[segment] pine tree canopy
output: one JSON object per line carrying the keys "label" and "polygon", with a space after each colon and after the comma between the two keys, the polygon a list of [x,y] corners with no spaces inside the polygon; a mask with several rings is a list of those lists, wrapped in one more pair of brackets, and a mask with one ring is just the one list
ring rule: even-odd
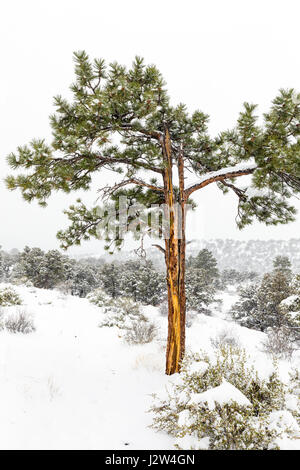
{"label": "pine tree canopy", "polygon": [[[59,95],[54,98],[56,112],[49,118],[53,136],[53,143],[47,144],[44,139],[35,140],[7,156],[11,168],[18,171],[17,176],[8,176],[6,180],[9,189],[20,189],[26,201],[37,200],[42,206],[53,192],[59,190],[69,193],[74,190],[89,190],[93,175],[105,168],[122,175],[114,186],[101,188],[105,198],[114,203],[120,195],[126,195],[130,201],[138,201],[147,207],[165,202],[163,177],[168,160],[162,144],[166,138],[170,139],[172,152],[171,165],[176,167],[180,153],[183,157],[184,168],[194,174],[195,184],[185,189],[186,201],[194,191],[204,188],[211,183],[216,183],[223,194],[231,190],[238,196],[238,213],[237,222],[239,229],[256,219],[267,224],[287,223],[294,220],[296,211],[289,199],[300,191],[300,96],[293,89],[281,90],[273,102],[270,110],[259,121],[254,105],[245,102],[234,129],[222,132],[215,138],[208,134],[208,116],[200,110],[190,114],[184,104],[172,107],[163,77],[154,65],[145,65],[143,59],[136,57],[130,69],[115,62],[108,65],[102,60],[91,61],[85,52],[76,52],[74,56],[75,64],[75,81],[71,86],[73,97],[71,103]],[[65,247],[97,235],[96,226],[101,218],[96,208],[89,209],[79,200],[67,213],[71,222],[70,228],[58,235]],[[236,183],[238,176],[251,175],[246,187]]]}

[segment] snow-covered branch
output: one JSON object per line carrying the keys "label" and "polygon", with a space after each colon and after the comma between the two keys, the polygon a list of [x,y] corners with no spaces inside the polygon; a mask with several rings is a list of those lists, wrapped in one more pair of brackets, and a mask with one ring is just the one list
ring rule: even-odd
{"label": "snow-covered branch", "polygon": [[234,178],[245,175],[248,175],[253,173],[257,167],[257,164],[254,162],[244,162],[231,167],[227,167],[216,171],[207,173],[201,176],[197,182],[186,189],[185,192],[186,197],[189,197],[193,192],[206,186],[214,182],[223,181],[227,179]]}
{"label": "snow-covered branch", "polygon": [[124,180],[112,186],[107,186],[101,189],[100,191],[102,191],[104,197],[107,197],[114,193],[114,192],[127,185],[134,184],[140,186],[146,187],[155,191],[162,192],[165,190],[161,187],[143,181],[143,180],[136,178],[129,178],[131,179]]}

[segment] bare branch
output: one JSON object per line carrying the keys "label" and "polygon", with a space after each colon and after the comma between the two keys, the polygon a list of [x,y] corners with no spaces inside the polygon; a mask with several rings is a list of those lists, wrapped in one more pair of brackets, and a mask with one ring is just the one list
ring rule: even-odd
{"label": "bare branch", "polygon": [[165,249],[159,245],[157,244],[152,244],[153,247],[155,247],[165,254]]}

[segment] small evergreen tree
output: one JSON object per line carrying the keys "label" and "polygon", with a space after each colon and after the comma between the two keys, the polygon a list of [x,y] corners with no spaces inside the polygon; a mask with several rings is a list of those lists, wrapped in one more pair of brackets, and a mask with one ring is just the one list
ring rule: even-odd
{"label": "small evergreen tree", "polygon": [[155,270],[151,261],[128,261],[121,266],[120,289],[123,295],[131,297],[137,302],[146,304],[157,305],[161,300],[166,290],[165,285],[165,278],[162,274]]}
{"label": "small evergreen tree", "polygon": [[288,316],[284,315],[280,307],[282,301],[291,295],[291,290],[289,278],[286,274],[280,271],[275,271],[271,273],[268,273],[263,277],[261,285],[257,293],[260,328],[263,332],[269,326],[274,326],[279,327],[289,323]]}
{"label": "small evergreen tree", "polygon": [[[296,432],[299,430],[298,426],[286,404],[285,399],[288,393],[288,388],[280,379],[278,373],[275,369],[266,380],[261,379],[252,365],[244,350],[227,345],[219,348],[216,352],[215,357],[210,357],[203,352],[186,357],[182,369],[182,373],[176,382],[171,383],[169,388],[160,395],[154,395],[153,405],[151,409],[154,415],[152,428],[165,432],[174,437],[179,448],[199,449],[224,450],[265,450],[278,448],[276,440],[280,435],[279,426],[273,426],[275,416],[280,423],[280,413],[288,415],[289,423],[293,422]],[[288,436],[291,431],[284,423],[280,431]]]}
{"label": "small evergreen tree", "polygon": [[212,253],[212,252],[207,249],[203,249],[195,256],[190,256],[187,261],[186,276],[186,284],[187,306],[190,309],[199,312],[204,312],[209,304],[214,301],[216,290],[218,286],[219,276],[219,272],[217,266],[217,262]]}
{"label": "small evergreen tree", "polygon": [[72,275],[72,294],[81,297],[86,297],[88,293],[94,290],[99,284],[99,274],[98,269],[94,266],[82,263],[76,263],[73,270]]}
{"label": "small evergreen tree", "polygon": [[12,279],[17,279],[28,280],[32,282],[34,286],[40,288],[51,289],[66,279],[68,261],[67,257],[63,255],[57,250],[51,250],[46,253],[39,248],[30,248],[26,246],[20,255],[18,261],[14,267],[12,273]]}
{"label": "small evergreen tree", "polygon": [[211,251],[207,249],[203,249],[194,257],[190,256],[187,261],[187,269],[192,268],[202,270],[204,275],[209,282],[214,282],[218,279],[219,275],[219,271],[217,267],[217,261],[214,257]]}
{"label": "small evergreen tree", "polygon": [[216,289],[215,285],[210,277],[206,275],[206,271],[201,268],[194,267],[190,266],[187,270],[186,275],[186,283],[187,305],[188,309],[198,311],[196,312],[202,313],[207,311],[206,307],[215,300]]}
{"label": "small evergreen tree", "polygon": [[277,270],[264,275],[260,285],[255,284],[251,284],[247,286],[241,287],[239,291],[240,297],[239,301],[232,307],[231,313],[234,319],[238,321],[244,326],[263,331],[270,327],[295,326],[293,320],[282,307],[282,301],[290,296],[292,292],[289,275]]}
{"label": "small evergreen tree", "polygon": [[260,316],[258,312],[258,299],[257,294],[259,286],[251,283],[251,284],[244,286],[239,287],[239,299],[237,303],[232,307],[231,314],[234,320],[238,321],[241,325],[250,328],[256,329],[260,329]]}
{"label": "small evergreen tree", "polygon": [[121,270],[120,266],[116,263],[105,263],[102,267],[100,271],[100,281],[101,285],[105,291],[110,297],[115,298],[122,294],[121,289],[120,280]]}
{"label": "small evergreen tree", "polygon": [[40,272],[44,263],[44,259],[45,253],[39,248],[29,248],[27,245],[21,253],[20,252],[18,263],[14,267],[12,275],[13,278],[24,279],[30,280],[37,287],[39,287],[39,280]]}

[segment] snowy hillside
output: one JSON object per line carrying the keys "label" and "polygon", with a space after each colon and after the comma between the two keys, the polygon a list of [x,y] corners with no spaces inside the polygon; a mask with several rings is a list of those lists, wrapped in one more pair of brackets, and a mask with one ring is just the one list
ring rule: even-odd
{"label": "snowy hillside", "polygon": [[[213,255],[217,260],[219,269],[235,269],[239,271],[254,271],[262,274],[272,269],[272,260],[277,256],[287,256],[291,259],[294,272],[300,272],[300,238],[287,240],[254,240],[242,241],[230,239],[198,240],[191,241],[187,246],[187,254],[193,256],[197,255],[200,250],[207,249],[211,251]],[[107,262],[116,261],[116,260],[125,262],[136,257],[135,251],[131,252],[124,250],[114,255],[104,255],[99,257]],[[157,249],[152,247],[147,250],[147,257],[152,260],[156,267],[164,270],[164,262],[163,257]],[[89,257],[93,257],[93,254],[81,255],[80,258]]]}
{"label": "snowy hillside", "polygon": [[[174,449],[174,439],[163,432],[158,433],[148,427],[152,421],[152,416],[147,411],[151,404],[151,394],[161,391],[167,385],[176,380],[176,376],[168,377],[164,375],[164,355],[167,321],[155,307],[145,307],[143,312],[159,326],[159,334],[154,342],[143,345],[129,345],[124,343],[121,332],[116,328],[98,328],[103,316],[102,310],[85,299],[64,295],[58,292],[28,287],[15,287],[23,302],[21,307],[3,307],[4,316],[9,317],[17,310],[24,309],[33,316],[36,331],[26,335],[10,333],[4,329],[0,333],[0,448],[8,449]],[[260,351],[265,334],[241,327],[226,320],[226,312],[235,300],[235,294],[228,292],[224,294],[223,311],[216,308],[213,317],[198,315],[192,326],[187,329],[187,341],[188,349],[196,352],[202,349],[209,352],[212,348],[211,340],[220,332],[229,328],[249,354],[261,374],[268,374],[272,368],[272,362]],[[300,439],[282,441],[282,448],[300,448]],[[282,378],[286,381],[291,364],[281,361],[280,368]],[[293,360],[293,366],[300,366],[300,357],[298,353]]]}

